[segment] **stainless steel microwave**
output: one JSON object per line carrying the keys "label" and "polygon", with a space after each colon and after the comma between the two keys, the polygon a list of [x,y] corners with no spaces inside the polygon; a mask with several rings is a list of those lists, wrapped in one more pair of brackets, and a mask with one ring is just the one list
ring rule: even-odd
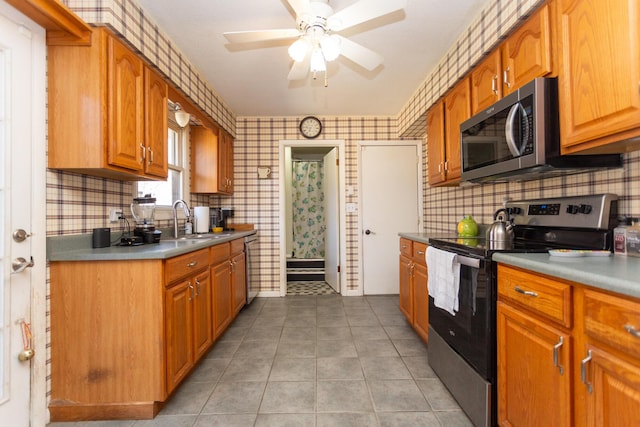
{"label": "stainless steel microwave", "polygon": [[560,155],[560,145],[558,93],[556,78],[537,78],[461,124],[461,157],[462,181],[479,182],[519,180],[526,180],[572,173],[584,172],[598,168],[617,168],[622,166],[622,156],[617,154],[597,155]]}

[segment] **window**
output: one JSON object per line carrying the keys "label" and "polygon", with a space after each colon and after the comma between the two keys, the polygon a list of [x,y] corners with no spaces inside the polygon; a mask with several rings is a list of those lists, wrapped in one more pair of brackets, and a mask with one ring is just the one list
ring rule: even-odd
{"label": "window", "polygon": [[185,175],[186,174],[187,146],[186,142],[188,133],[185,129],[180,128],[170,116],[168,134],[168,179],[165,181],[139,181],[134,188],[134,197],[138,197],[149,194],[156,198],[156,217],[160,219],[164,218],[162,211],[170,208],[175,200],[179,199],[183,199],[183,195],[188,194],[188,190]]}

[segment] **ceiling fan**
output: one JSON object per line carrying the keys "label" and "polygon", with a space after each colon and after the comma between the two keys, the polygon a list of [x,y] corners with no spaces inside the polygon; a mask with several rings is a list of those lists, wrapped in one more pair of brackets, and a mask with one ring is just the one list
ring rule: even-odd
{"label": "ceiling fan", "polygon": [[327,0],[286,0],[296,14],[297,28],[248,31],[225,32],[224,35],[230,43],[249,43],[298,38],[287,50],[294,62],[288,75],[289,80],[304,79],[310,71],[315,79],[317,72],[326,72],[326,63],[335,60],[341,55],[370,71],[376,68],[383,63],[383,56],[336,33],[351,27],[405,8],[407,0],[361,0],[335,13]]}

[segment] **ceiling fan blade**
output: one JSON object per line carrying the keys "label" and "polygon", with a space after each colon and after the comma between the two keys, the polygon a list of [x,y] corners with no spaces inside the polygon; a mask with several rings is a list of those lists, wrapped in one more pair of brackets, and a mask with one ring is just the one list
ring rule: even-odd
{"label": "ceiling fan blade", "polygon": [[295,29],[276,29],[272,30],[241,31],[233,32],[225,32],[224,35],[230,43],[249,43],[265,41],[286,39],[299,37],[301,34],[299,30]]}
{"label": "ceiling fan blade", "polygon": [[408,0],[361,0],[335,13],[328,18],[328,27],[333,31],[340,31],[345,29],[376,18],[405,8]]}
{"label": "ceiling fan blade", "polygon": [[371,71],[383,63],[384,59],[383,56],[374,51],[369,49],[342,36],[337,36],[341,39],[340,50],[342,55],[354,62]]}
{"label": "ceiling fan blade", "polygon": [[301,17],[305,13],[311,10],[310,4],[310,0],[287,0],[289,4],[296,14],[296,17]]}
{"label": "ceiling fan blade", "polygon": [[309,72],[310,68],[310,55],[311,54],[307,53],[302,61],[294,61],[290,71],[288,75],[288,80],[300,80],[306,78]]}

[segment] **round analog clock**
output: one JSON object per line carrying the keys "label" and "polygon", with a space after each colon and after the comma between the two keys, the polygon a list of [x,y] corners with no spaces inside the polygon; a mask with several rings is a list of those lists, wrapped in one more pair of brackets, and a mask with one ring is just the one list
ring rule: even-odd
{"label": "round analog clock", "polygon": [[304,137],[309,139],[318,137],[322,130],[322,125],[319,119],[315,117],[311,116],[307,116],[301,120],[299,128],[301,133]]}

